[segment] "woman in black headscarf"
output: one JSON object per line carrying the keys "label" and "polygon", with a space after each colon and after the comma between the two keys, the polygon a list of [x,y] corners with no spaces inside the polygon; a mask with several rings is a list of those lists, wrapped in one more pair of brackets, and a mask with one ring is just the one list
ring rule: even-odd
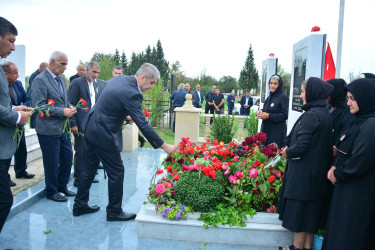
{"label": "woman in black headscarf", "polygon": [[355,120],[347,131],[341,136],[340,141],[337,145],[337,152],[335,165],[328,172],[327,177],[335,186],[332,198],[330,212],[325,234],[323,249],[375,249],[375,159],[374,155],[375,143],[375,82],[371,79],[360,79],[354,81],[347,86],[348,105],[351,113],[355,115]]}
{"label": "woman in black headscarf", "polygon": [[305,111],[296,122],[292,130],[286,139],[286,146],[282,151],[282,155],[287,159],[287,163],[279,205],[279,219],[283,221],[282,226],[290,231],[295,232],[293,245],[286,247],[279,247],[279,249],[310,249],[313,235],[316,231],[323,202],[323,197],[327,187],[326,176],[332,153],[331,139],[332,131],[332,123],[326,100],[331,94],[333,90],[333,86],[316,77],[310,77],[302,83],[301,90],[301,97],[304,103],[302,109]]}
{"label": "woman in black headscarf", "polygon": [[267,137],[266,145],[275,142],[280,149],[284,146],[284,142],[286,135],[287,130],[286,121],[288,118],[288,109],[289,101],[288,96],[282,93],[283,83],[281,76],[276,74],[272,75],[269,81],[269,85],[270,93],[265,102],[263,109],[257,111],[258,118],[262,120],[261,132],[265,133]]}

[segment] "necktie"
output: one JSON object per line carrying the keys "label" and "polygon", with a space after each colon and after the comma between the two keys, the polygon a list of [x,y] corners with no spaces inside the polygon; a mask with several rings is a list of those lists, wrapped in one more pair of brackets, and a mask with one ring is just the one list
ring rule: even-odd
{"label": "necktie", "polygon": [[63,90],[63,86],[61,81],[59,77],[57,76],[56,75],[55,79],[57,82],[59,86],[62,93],[64,93]]}
{"label": "necktie", "polygon": [[14,104],[16,100],[15,99],[15,95],[13,90],[12,83],[9,83],[9,92],[12,99],[12,101]]}

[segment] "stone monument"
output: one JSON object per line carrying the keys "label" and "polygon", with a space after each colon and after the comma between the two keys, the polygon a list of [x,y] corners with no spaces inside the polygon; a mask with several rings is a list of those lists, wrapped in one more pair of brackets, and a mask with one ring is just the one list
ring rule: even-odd
{"label": "stone monument", "polygon": [[293,49],[291,80],[290,86],[289,105],[288,127],[287,131],[290,132],[294,124],[303,111],[302,108],[303,103],[300,97],[301,89],[301,85],[303,81],[309,77],[318,77],[323,79],[324,70],[324,66],[326,43],[326,34],[312,34],[305,38],[294,44]]}

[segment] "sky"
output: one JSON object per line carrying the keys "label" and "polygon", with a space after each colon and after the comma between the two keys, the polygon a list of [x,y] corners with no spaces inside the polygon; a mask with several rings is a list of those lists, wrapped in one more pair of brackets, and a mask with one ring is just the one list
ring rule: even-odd
{"label": "sky", "polygon": [[[170,64],[179,61],[186,76],[195,77],[204,72],[218,79],[225,75],[229,75],[238,78],[245,61],[250,44],[252,44],[256,66],[260,75],[262,62],[272,53],[278,58],[278,62],[287,72],[291,71],[292,64],[293,44],[310,35],[312,26],[319,26],[322,34],[327,34],[327,40],[330,44],[335,62],[337,52],[337,38],[340,0],[283,0],[234,0],[230,1],[216,0],[161,0],[157,1],[145,0],[140,1],[118,0],[66,0],[62,1],[48,0],[0,0],[0,15],[13,23],[17,27],[19,34],[15,44],[26,46],[26,76],[36,70],[42,61],[48,61],[50,54],[57,49],[68,54],[69,64],[64,74],[68,77],[75,74],[79,61],[89,61],[95,52],[114,53],[116,49],[124,51],[129,61],[132,52],[138,53],[146,49],[147,45],[156,46],[156,42],[160,39],[164,50],[165,57]],[[373,16],[375,0],[357,0],[345,2],[341,77],[347,80],[350,71],[356,75],[362,72],[375,72],[375,22]]]}

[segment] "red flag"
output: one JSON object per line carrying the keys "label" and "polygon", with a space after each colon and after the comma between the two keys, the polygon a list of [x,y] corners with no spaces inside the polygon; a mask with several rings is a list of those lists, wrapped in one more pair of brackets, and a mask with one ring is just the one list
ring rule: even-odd
{"label": "red flag", "polygon": [[325,61],[324,76],[324,81],[329,80],[327,79],[335,78],[335,74],[336,70],[332,54],[331,49],[329,43],[328,43],[325,57]]}

